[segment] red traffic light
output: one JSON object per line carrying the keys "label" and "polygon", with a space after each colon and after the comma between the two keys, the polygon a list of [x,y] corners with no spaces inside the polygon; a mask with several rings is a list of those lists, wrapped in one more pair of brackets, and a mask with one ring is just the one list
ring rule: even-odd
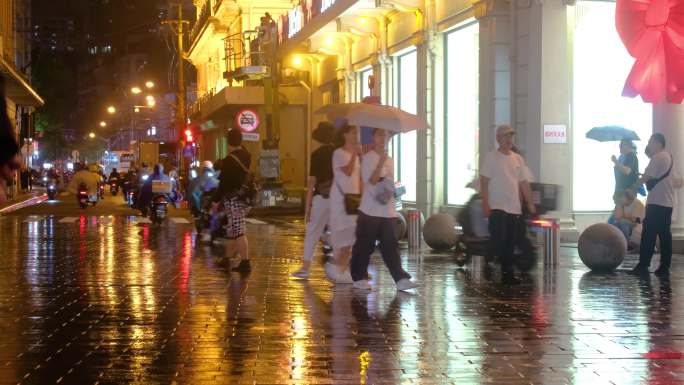
{"label": "red traffic light", "polygon": [[189,129],[186,129],[184,132],[186,138],[186,142],[188,143],[192,143],[194,142],[194,138],[193,131]]}

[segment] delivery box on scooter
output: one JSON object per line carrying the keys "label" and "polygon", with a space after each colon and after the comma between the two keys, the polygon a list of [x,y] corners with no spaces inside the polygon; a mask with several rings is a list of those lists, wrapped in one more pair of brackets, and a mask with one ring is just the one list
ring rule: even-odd
{"label": "delivery box on scooter", "polygon": [[155,194],[170,194],[173,192],[172,187],[172,181],[170,180],[153,180],[152,183],[152,192]]}

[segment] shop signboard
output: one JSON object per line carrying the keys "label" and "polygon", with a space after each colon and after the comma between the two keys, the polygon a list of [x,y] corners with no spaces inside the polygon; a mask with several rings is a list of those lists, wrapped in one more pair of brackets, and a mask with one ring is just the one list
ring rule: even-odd
{"label": "shop signboard", "polygon": [[243,109],[236,114],[235,119],[235,124],[243,133],[247,132],[247,133],[255,131],[259,127],[260,121],[259,116],[255,110],[249,109]]}
{"label": "shop signboard", "polygon": [[326,11],[330,8],[335,4],[336,0],[321,0],[321,6],[320,13],[322,13]]}
{"label": "shop signboard", "polygon": [[292,37],[296,34],[301,31],[305,24],[304,13],[303,7],[299,4],[293,9],[288,12],[288,38]]}
{"label": "shop signboard", "polygon": [[567,127],[564,125],[544,125],[543,133],[544,137],[544,144],[567,144]]}

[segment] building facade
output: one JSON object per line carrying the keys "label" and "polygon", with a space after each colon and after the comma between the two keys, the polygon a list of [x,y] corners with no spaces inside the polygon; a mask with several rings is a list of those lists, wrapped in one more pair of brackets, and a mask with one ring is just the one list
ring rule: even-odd
{"label": "building facade", "polygon": [[[188,55],[198,72],[198,98],[211,106],[217,94],[239,93],[224,77],[231,53],[224,48],[225,37],[254,28],[258,17],[268,10],[278,24],[278,52],[281,80],[292,74],[302,74],[300,88],[309,93],[306,121],[281,119],[283,131],[290,125],[314,126],[322,118],[311,113],[326,103],[357,102],[368,96],[378,96],[383,104],[391,104],[427,119],[431,129],[393,138],[392,148],[399,180],[408,186],[405,200],[427,213],[458,210],[474,192],[464,186],[478,174],[481,155],[496,148],[494,131],[498,124],[509,123],[517,129],[517,141],[537,181],[561,186],[560,209],[551,215],[561,218],[564,239],[573,239],[584,226],[604,219],[612,208],[613,172],[610,156],[618,153],[617,144],[593,142],[584,137],[593,126],[620,125],[636,130],[644,141],[638,144],[642,171],[648,160],[643,153],[646,138],[655,130],[666,133],[673,149],[681,148],[684,137],[676,129],[684,114],[680,105],[653,105],[620,96],[633,62],[615,31],[615,2],[587,0],[526,1],[482,0],[305,0],[290,6],[290,2],[197,0],[198,18],[193,31],[193,45]],[[310,133],[296,139],[306,143],[302,158],[312,151]],[[680,207],[676,211],[676,234],[682,235]],[[683,154],[674,154],[682,162]]]}
{"label": "building facade", "polygon": [[[43,101],[30,84],[30,13],[31,5],[29,0],[7,0],[0,2],[0,73],[5,79],[8,114],[15,128],[16,134],[22,148],[22,154],[26,168],[30,166],[33,152],[32,114],[35,108],[42,105]],[[16,194],[18,190],[15,175],[15,183],[8,187],[8,194],[10,198]]]}

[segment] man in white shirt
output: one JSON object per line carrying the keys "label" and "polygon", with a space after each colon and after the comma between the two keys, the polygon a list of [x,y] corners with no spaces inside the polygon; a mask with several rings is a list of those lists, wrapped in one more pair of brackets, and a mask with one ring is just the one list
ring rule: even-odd
{"label": "man in white shirt", "polygon": [[394,219],[396,215],[394,195],[394,178],[393,161],[386,152],[387,132],[381,129],[373,129],[373,143],[374,149],[363,156],[361,163],[361,173],[363,185],[363,191],[356,228],[356,240],[352,250],[351,267],[351,275],[354,282],[354,288],[364,290],[371,290],[370,284],[367,279],[367,271],[370,257],[375,249],[376,240],[380,242],[380,249],[383,260],[395,281],[398,290],[407,290],[417,287],[407,272],[402,268],[398,246],[398,241],[394,227]]}
{"label": "man in white shirt", "polygon": [[643,223],[639,262],[630,273],[637,275],[648,274],[655,246],[656,238],[660,238],[660,266],[654,273],[660,276],[668,276],[672,257],[672,244],[671,221],[675,197],[674,192],[673,177],[674,159],[665,149],[666,144],[665,137],[660,133],[656,133],[651,136],[645,151],[650,157],[650,161],[643,175],[630,190],[636,191],[641,184],[645,183],[648,191],[645,217]]}
{"label": "man in white shirt", "polygon": [[522,208],[521,191],[529,213],[534,214],[535,208],[532,202],[527,168],[522,157],[511,150],[514,145],[515,130],[508,125],[501,125],[497,127],[496,136],[499,146],[498,150],[490,152],[485,158],[480,173],[484,215],[489,218],[489,229],[491,236],[492,247],[501,262],[502,272],[502,282],[508,284],[516,284],[521,282],[514,275],[513,266],[514,250],[516,239],[517,225],[522,214]]}

